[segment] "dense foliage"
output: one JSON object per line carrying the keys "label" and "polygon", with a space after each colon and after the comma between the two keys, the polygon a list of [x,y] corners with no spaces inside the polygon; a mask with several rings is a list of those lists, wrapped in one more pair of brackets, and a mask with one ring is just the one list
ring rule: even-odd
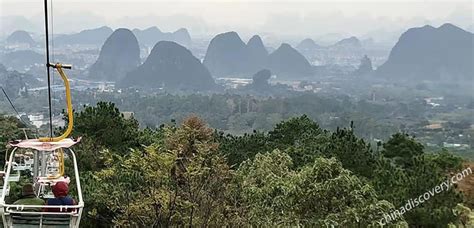
{"label": "dense foliage", "polygon": [[25,127],[23,123],[20,122],[17,118],[0,115],[0,164],[4,165],[5,158],[5,154],[7,150],[7,143],[13,140],[19,139],[23,139],[24,137],[24,132],[19,128]]}
{"label": "dense foliage", "polygon": [[379,201],[375,190],[363,179],[359,178],[350,171],[343,168],[341,163],[335,159],[316,158],[300,169],[296,169],[289,154],[276,150],[270,153],[257,154],[254,159],[249,159],[242,163],[239,168],[231,169],[220,151],[212,130],[196,117],[187,118],[179,127],[168,126],[161,129],[163,139],[141,149],[133,149],[129,154],[122,156],[107,150],[100,153],[106,168],[89,171],[84,181],[89,186],[87,199],[91,202],[89,216],[107,220],[111,223],[122,226],[152,226],[189,225],[204,226],[233,225],[317,225],[376,226],[393,205],[386,201]]}
{"label": "dense foliage", "polygon": [[[406,204],[407,200],[418,196],[444,181],[446,177],[461,169],[462,160],[445,150],[435,154],[425,152],[424,147],[412,137],[405,134],[395,134],[390,139],[375,146],[356,136],[353,126],[332,131],[325,130],[307,116],[300,116],[279,123],[269,132],[257,131],[238,136],[210,129],[204,121],[194,116],[186,118],[181,123],[171,122],[156,128],[140,129],[135,119],[126,117],[111,103],[100,103],[93,107],[89,106],[75,114],[74,136],[83,135],[83,141],[75,149],[78,154],[86,209],[82,225],[88,227],[128,226],[133,227],[192,226],[305,226],[375,227],[380,226],[385,215]],[[470,209],[461,205],[463,198],[457,188],[450,188],[408,212],[387,226],[440,227],[472,223]],[[17,132],[16,127],[11,127],[12,121],[8,121],[0,127]]]}

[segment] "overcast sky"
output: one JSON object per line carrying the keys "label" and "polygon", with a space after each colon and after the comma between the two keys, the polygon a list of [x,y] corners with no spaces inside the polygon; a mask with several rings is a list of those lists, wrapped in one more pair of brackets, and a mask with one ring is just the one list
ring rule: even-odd
{"label": "overcast sky", "polygon": [[[79,1],[61,0],[53,0],[54,28],[57,33],[67,33],[83,29],[106,25],[113,27],[143,28],[156,25],[164,31],[171,31],[183,27],[189,28],[191,35],[199,36],[208,35],[231,30],[239,31],[244,36],[249,36],[253,33],[300,37],[329,37],[334,34],[343,35],[372,36],[375,32],[382,40],[384,35],[388,35],[413,26],[421,26],[425,24],[439,25],[446,22],[450,22],[465,28],[472,27],[474,7],[471,1],[452,0],[438,1],[404,0],[400,1],[386,0],[375,0],[371,1],[357,0],[298,0],[263,1],[259,0],[221,0],[217,1],[201,0],[177,0],[171,1],[157,0],[151,1],[113,0],[83,0]],[[0,0],[0,12],[2,17],[1,28],[3,34],[19,26],[27,27],[21,29],[42,31],[43,0]],[[27,25],[18,18],[12,16],[22,16],[32,23]]]}

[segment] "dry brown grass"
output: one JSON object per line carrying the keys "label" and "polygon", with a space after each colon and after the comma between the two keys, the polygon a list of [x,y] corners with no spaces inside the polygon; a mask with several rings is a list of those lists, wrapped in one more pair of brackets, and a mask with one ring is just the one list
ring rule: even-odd
{"label": "dry brown grass", "polygon": [[[464,194],[465,198],[465,205],[471,208],[471,209],[474,208],[474,173],[472,173],[472,174],[466,177],[461,181],[458,184],[458,189]],[[465,168],[466,168],[470,167],[474,172],[474,162],[466,162],[464,164]]]}

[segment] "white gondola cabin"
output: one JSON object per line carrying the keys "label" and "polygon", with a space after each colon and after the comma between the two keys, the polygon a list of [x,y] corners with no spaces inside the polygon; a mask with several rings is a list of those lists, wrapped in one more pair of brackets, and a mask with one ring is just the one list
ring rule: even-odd
{"label": "white gondola cabin", "polygon": [[[80,140],[64,139],[57,142],[42,142],[38,140],[30,140],[18,141],[10,144],[13,148],[5,165],[4,180],[0,201],[0,212],[4,227],[53,227],[79,227],[81,217],[84,205],[76,157],[75,152],[70,148]],[[74,184],[77,194],[77,205],[59,205],[55,206],[39,205],[26,205],[10,204],[6,203],[6,198],[10,192],[11,184],[18,181],[20,172],[29,172],[33,178],[34,188],[36,191],[36,196],[43,199],[54,198],[53,194],[51,194],[51,187],[58,182],[65,182],[71,185]],[[74,183],[70,183],[70,178],[64,175],[64,155],[71,159],[74,171]],[[34,156],[27,158],[34,161],[31,166],[27,165],[24,167],[18,166],[18,158],[25,158],[25,155]],[[42,212],[46,208],[53,208],[60,212]],[[18,179],[10,177],[18,175]],[[35,152],[31,153],[32,149]],[[35,209],[41,211],[34,211]]]}

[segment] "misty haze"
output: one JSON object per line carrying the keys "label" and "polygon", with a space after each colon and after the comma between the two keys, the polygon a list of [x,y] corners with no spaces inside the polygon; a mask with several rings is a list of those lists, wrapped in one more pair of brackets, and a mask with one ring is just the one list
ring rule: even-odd
{"label": "misty haze", "polygon": [[333,1],[200,1],[132,1],[0,0],[0,157],[2,162],[0,212],[4,227],[102,227],[214,227],[219,226],[390,227],[474,227],[474,52],[474,7],[471,1]]}

